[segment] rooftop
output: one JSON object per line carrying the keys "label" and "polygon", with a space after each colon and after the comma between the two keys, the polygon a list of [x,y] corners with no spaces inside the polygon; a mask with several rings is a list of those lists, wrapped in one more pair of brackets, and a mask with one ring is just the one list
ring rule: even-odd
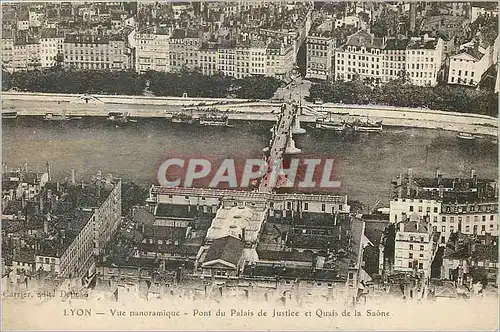
{"label": "rooftop", "polygon": [[348,37],[348,42],[344,45],[348,46],[363,47],[367,49],[377,48],[381,49],[384,47],[382,38],[376,38],[365,30],[361,30]]}
{"label": "rooftop", "polygon": [[439,39],[414,38],[413,38],[408,42],[407,49],[413,50],[411,49],[424,49],[431,50],[435,49]]}
{"label": "rooftop", "polygon": [[224,206],[226,207],[219,208],[210,228],[208,229],[207,238],[208,240],[220,238],[229,235],[249,241],[256,241],[260,230],[265,219],[265,211],[256,208],[245,206]]}
{"label": "rooftop", "polygon": [[469,235],[458,233],[451,234],[446,246],[443,259],[455,259],[462,260],[471,258],[474,261],[483,261],[498,262],[498,237],[489,234],[481,235]]}
{"label": "rooftop", "polygon": [[230,263],[237,266],[243,252],[245,246],[245,242],[239,239],[232,236],[226,236],[214,240],[207,251],[203,263],[206,263],[217,260],[222,260]]}

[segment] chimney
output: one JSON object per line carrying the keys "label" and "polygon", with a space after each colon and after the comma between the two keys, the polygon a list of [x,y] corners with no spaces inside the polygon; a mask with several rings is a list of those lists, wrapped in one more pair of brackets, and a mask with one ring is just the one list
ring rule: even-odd
{"label": "chimney", "polygon": [[52,198],[52,189],[48,189],[47,192],[47,196],[48,200],[51,200]]}
{"label": "chimney", "polygon": [[416,4],[414,3],[410,3],[410,32],[414,33],[416,26]]}
{"label": "chimney", "polygon": [[241,230],[241,239],[244,241],[246,241],[246,230],[244,226]]}
{"label": "chimney", "polygon": [[44,218],[44,226],[43,224],[44,229],[44,233],[47,234],[48,234],[48,226],[49,228],[48,218],[46,218],[48,217]]}
{"label": "chimney", "polygon": [[490,234],[492,233],[485,233],[485,245],[488,246],[492,245],[493,239],[492,235]]}
{"label": "chimney", "polygon": [[439,178],[440,172],[439,168],[436,168],[436,179]]}
{"label": "chimney", "polygon": [[60,191],[60,185],[59,181],[57,181],[56,186],[56,192],[59,193]]}
{"label": "chimney", "polygon": [[399,230],[400,232],[404,232],[404,222],[400,222],[399,225]]}
{"label": "chimney", "polygon": [[473,169],[471,169],[470,176],[471,179],[474,179],[475,177],[475,170]]}
{"label": "chimney", "polygon": [[75,182],[75,172],[73,168],[71,171],[71,184],[73,185],[77,184]]}
{"label": "chimney", "polygon": [[26,207],[26,194],[27,193],[23,192],[22,197],[21,204],[22,202],[22,209],[24,210]]}
{"label": "chimney", "polygon": [[456,236],[454,240],[454,249],[456,253],[460,248],[459,247],[459,233],[456,233]]}
{"label": "chimney", "polygon": [[48,175],[48,181],[51,181],[52,177],[51,179],[51,171],[50,166],[48,160],[46,163],[46,171]]}

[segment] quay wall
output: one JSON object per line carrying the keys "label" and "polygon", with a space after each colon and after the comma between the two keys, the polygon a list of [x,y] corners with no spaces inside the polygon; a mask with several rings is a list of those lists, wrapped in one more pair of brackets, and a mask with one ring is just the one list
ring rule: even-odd
{"label": "quay wall", "polygon": [[[242,99],[208,98],[157,97],[139,96],[94,95],[87,103],[82,95],[72,94],[6,92],[2,94],[2,110],[12,110],[23,116],[42,116],[49,112],[59,113],[64,110],[67,115],[82,116],[107,116],[109,112],[128,112],[132,117],[155,118],[168,118],[170,112],[181,112],[182,108],[202,104],[209,105],[223,111],[230,110],[229,118],[233,120],[264,121],[275,121],[277,112],[280,106],[280,101]],[[328,116],[330,112],[333,118],[351,121],[357,118],[368,118],[372,120],[382,120],[384,126],[393,126],[438,129],[467,132],[475,134],[498,136],[498,118],[482,115],[413,108],[395,107],[375,105],[318,104],[304,103],[303,114],[300,119],[305,122],[314,122],[318,116]]]}

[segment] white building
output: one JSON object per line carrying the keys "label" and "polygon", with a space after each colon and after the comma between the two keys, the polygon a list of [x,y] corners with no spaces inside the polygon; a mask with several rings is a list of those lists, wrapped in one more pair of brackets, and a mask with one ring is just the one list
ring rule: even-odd
{"label": "white building", "polygon": [[143,73],[152,70],[160,72],[166,72],[170,71],[169,60],[169,40],[170,36],[167,34],[147,34],[138,33],[135,35],[136,49],[136,71]]}
{"label": "white building", "polygon": [[40,56],[41,64],[42,68],[47,68],[55,66],[57,62],[56,62],[58,54],[63,54],[63,48],[64,38],[54,37],[48,36],[46,37],[42,36],[39,41],[40,41]]}
{"label": "white building", "polygon": [[362,79],[367,79],[380,80],[381,75],[384,44],[383,38],[376,38],[371,34],[364,30],[360,30],[349,37],[347,42],[335,51],[335,78],[339,80],[351,80],[357,76]]}
{"label": "white building", "polygon": [[450,57],[449,61],[448,84],[454,84],[476,86],[480,81],[483,74],[490,66],[489,56],[475,48],[470,48]]}
{"label": "white building", "polygon": [[311,33],[306,40],[306,78],[311,78],[327,80],[333,73],[334,66],[335,44],[336,40],[332,36],[330,31]]}
{"label": "white building", "polygon": [[425,36],[421,38],[411,38],[406,50],[406,71],[412,84],[419,86],[434,86],[438,84],[437,80],[440,69],[441,69],[443,52],[443,40],[440,38],[428,38]]}
{"label": "white building", "polygon": [[396,224],[395,246],[394,271],[399,272],[422,272],[426,277],[430,276],[431,265],[437,250],[437,238],[439,234],[433,232],[426,217],[423,218],[416,214],[413,214],[407,219]]}

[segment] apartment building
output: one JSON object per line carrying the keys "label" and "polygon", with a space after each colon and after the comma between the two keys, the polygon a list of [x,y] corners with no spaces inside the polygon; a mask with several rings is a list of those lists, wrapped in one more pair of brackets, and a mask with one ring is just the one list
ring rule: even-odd
{"label": "apartment building", "polygon": [[[335,48],[336,44],[336,39],[332,36],[330,31],[311,33],[306,40],[306,78],[310,78],[327,80],[332,76],[335,64],[334,63]],[[338,59],[339,63],[340,59]]]}
{"label": "apartment building", "polygon": [[49,68],[55,66],[58,62],[58,56],[63,54],[64,37],[58,37],[55,30],[48,30],[42,32],[39,40],[40,46],[40,50],[41,68]]}
{"label": "apartment building", "polygon": [[126,39],[118,35],[113,36],[87,35],[78,34],[66,36],[63,44],[64,56],[64,64],[68,67],[73,67],[77,69],[86,69],[101,70],[105,69],[114,70],[124,70],[132,68],[131,57],[131,52],[128,46]]}
{"label": "apartment building", "polygon": [[2,68],[3,68],[9,72],[13,70],[13,61],[14,55],[13,57],[14,49],[14,39],[13,32],[10,30],[4,30],[2,33]]}
{"label": "apartment building", "polygon": [[198,35],[198,31],[187,30],[183,29],[178,29],[173,31],[172,37],[169,40],[169,55],[170,71],[179,71],[183,68],[194,69],[199,67],[198,58],[199,57],[198,52],[202,45],[201,40]]}
{"label": "apartment building", "polygon": [[396,224],[394,268],[394,272],[414,272],[423,273],[425,277],[429,277],[432,263],[438,248],[439,233],[433,232],[427,217],[421,217],[416,214],[412,214],[408,219],[401,221]]}
{"label": "apartment building", "polygon": [[135,36],[135,41],[136,45],[135,50],[135,68],[139,73],[143,73],[152,70],[160,72],[166,72],[170,71],[169,50],[169,34],[147,33],[137,33]]}
{"label": "apartment building", "polygon": [[210,43],[206,44],[203,44],[198,53],[199,59],[198,57],[199,68],[201,72],[205,75],[214,75],[220,71],[220,64],[218,48],[220,46],[215,43]]}
{"label": "apartment building", "polygon": [[21,70],[30,70],[38,68],[41,66],[40,49],[40,43],[34,38],[27,37],[25,38],[16,38],[14,42],[12,53],[12,67],[14,71]]}
{"label": "apartment building", "polygon": [[66,188],[65,200],[58,199],[57,203],[62,208],[68,200],[77,202],[77,208],[66,212],[64,216],[70,216],[70,219],[59,217],[56,212],[54,216],[48,218],[44,227],[47,236],[38,244],[35,260],[37,271],[41,270],[51,272],[63,277],[75,277],[82,278],[86,275],[92,273],[94,263],[93,257],[100,254],[116,230],[121,219],[121,180],[111,180],[104,181],[98,180],[93,183],[82,188],[75,186]]}
{"label": "apartment building", "polygon": [[408,77],[412,84],[419,86],[435,86],[438,82],[438,75],[441,68],[443,56],[443,40],[440,38],[429,38],[424,36],[420,38],[411,38],[406,49],[406,70]]}
{"label": "apartment building", "polygon": [[360,30],[349,37],[346,43],[338,48],[335,52],[335,78],[342,80],[351,80],[357,77],[364,79],[380,80],[382,69],[383,52],[385,41],[381,38],[376,38],[365,30]]}
{"label": "apartment building", "polygon": [[482,76],[490,66],[489,56],[482,52],[478,48],[474,47],[462,51],[458,54],[454,55],[449,58],[448,81],[449,84],[453,84],[475,86],[480,82]]}
{"label": "apartment building", "polygon": [[268,76],[275,77],[284,81],[289,80],[291,74],[295,67],[295,54],[292,45],[288,45],[283,43],[275,42],[271,42],[267,44],[266,53],[266,58],[265,75]]}
{"label": "apartment building", "polygon": [[387,82],[399,78],[401,74],[405,72],[406,68],[406,48],[408,44],[408,39],[388,39],[382,54],[382,59],[381,82]]}

